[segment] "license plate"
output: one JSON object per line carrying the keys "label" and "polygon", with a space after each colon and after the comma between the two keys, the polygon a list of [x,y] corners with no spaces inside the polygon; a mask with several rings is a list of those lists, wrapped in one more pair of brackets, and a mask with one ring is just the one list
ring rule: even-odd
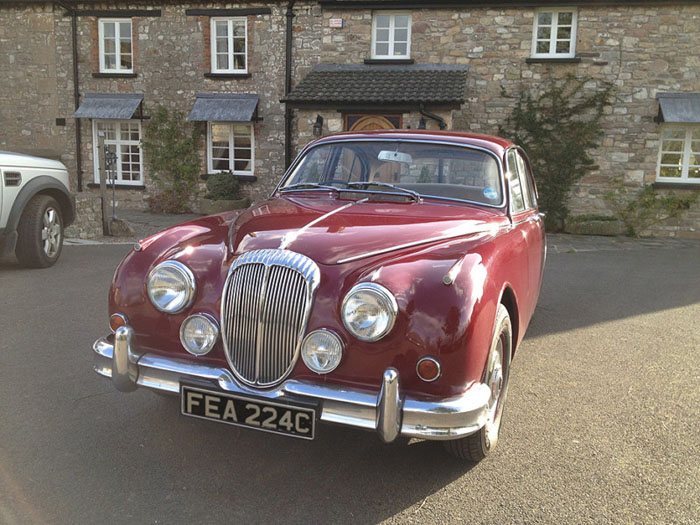
{"label": "license plate", "polygon": [[264,400],[181,385],[181,413],[185,415],[269,432],[305,439],[314,439],[315,427],[315,409],[277,403]]}

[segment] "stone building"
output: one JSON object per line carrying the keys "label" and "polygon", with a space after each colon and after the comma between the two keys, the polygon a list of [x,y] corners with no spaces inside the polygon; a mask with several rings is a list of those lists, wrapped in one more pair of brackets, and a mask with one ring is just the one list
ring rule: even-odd
{"label": "stone building", "polygon": [[[602,119],[605,135],[595,155],[599,169],[575,185],[570,206],[574,214],[609,214],[613,211],[604,196],[617,176],[633,189],[652,183],[657,191],[682,194],[700,188],[700,0],[472,1],[329,0],[286,2],[148,2],[0,1],[0,65],[5,74],[0,101],[0,148],[61,158],[73,173],[74,189],[89,193],[97,181],[95,151],[97,133],[105,130],[107,146],[118,153],[117,194],[121,205],[143,206],[152,189],[140,144],[149,117],[159,104],[182,112],[201,127],[201,173],[231,169],[253,199],[267,195],[301,146],[316,136],[349,129],[408,128],[448,129],[495,133],[512,108],[513,100],[502,96],[569,74],[588,79],[590,90],[606,81],[615,84],[615,99]],[[700,237],[700,206],[698,202],[679,219],[664,221],[649,234]]]}

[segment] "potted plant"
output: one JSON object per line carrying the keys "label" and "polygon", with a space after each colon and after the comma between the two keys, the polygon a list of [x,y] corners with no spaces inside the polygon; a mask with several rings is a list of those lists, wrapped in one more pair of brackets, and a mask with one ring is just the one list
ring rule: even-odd
{"label": "potted plant", "polygon": [[249,204],[249,199],[240,196],[240,185],[238,179],[231,171],[210,174],[206,181],[207,193],[204,197],[200,199],[200,213],[204,215],[210,215],[236,209],[246,208]]}

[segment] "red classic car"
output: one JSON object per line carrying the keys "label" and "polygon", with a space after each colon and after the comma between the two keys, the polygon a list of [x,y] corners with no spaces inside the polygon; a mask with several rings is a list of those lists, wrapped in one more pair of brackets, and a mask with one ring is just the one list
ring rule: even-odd
{"label": "red classic car", "polygon": [[312,142],[301,152],[270,198],[244,211],[209,216],[168,229],[137,244],[116,270],[109,297],[111,335],[94,342],[95,370],[124,392],[143,387],[179,395],[184,415],[307,439],[315,437],[318,421],[374,430],[388,443],[400,436],[444,441],[448,451],[461,458],[480,460],[497,444],[511,361],[533,314],[541,285],[545,252],[543,222],[537,208],[535,185],[526,155],[519,147],[502,138],[449,132],[385,131],[334,135]]}

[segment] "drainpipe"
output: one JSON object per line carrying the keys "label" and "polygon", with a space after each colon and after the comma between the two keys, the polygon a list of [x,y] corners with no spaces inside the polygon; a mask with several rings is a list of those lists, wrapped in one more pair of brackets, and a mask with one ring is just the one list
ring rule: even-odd
{"label": "drainpipe", "polygon": [[[287,6],[286,17],[286,59],[285,82],[285,97],[289,95],[292,85],[292,55],[293,33],[293,8],[295,4],[295,0],[290,0]],[[292,109],[287,101],[285,104],[285,170],[289,167],[292,161],[292,146],[291,142],[292,132],[292,122],[293,116]]]}
{"label": "drainpipe", "polygon": [[[77,28],[77,14],[75,10],[67,5],[63,2],[57,0],[56,4],[63,8],[71,17],[72,45],[72,52],[74,108],[77,112],[80,104],[80,99],[78,73],[78,51]],[[82,141],[80,119],[76,119],[75,129],[76,151],[77,177],[77,188],[78,192],[83,192],[82,151]]]}
{"label": "drainpipe", "polygon": [[437,115],[429,112],[425,110],[424,104],[420,104],[419,109],[420,113],[425,116],[438,122],[440,130],[447,130],[447,125],[444,119]]}

